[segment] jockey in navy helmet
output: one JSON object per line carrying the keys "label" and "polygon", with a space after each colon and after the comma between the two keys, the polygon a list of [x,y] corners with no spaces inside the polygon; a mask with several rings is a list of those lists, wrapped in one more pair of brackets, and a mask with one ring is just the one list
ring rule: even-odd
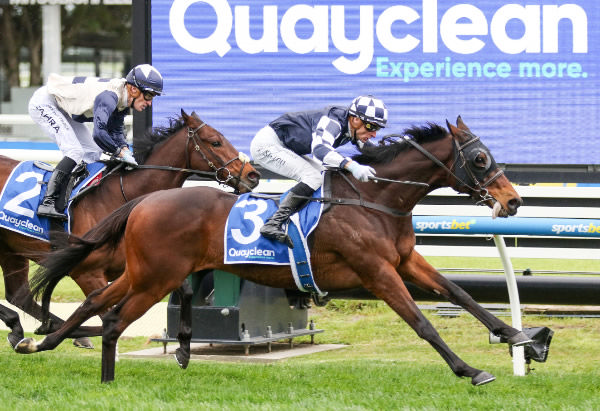
{"label": "jockey in navy helmet", "polygon": [[[147,63],[135,66],[125,78],[111,79],[91,77],[67,77],[56,74],[50,74],[47,84],[36,91],[29,102],[29,113],[32,118],[58,146],[63,156],[62,160],[56,166],[48,183],[47,191],[37,211],[38,215],[66,220],[66,216],[62,211],[56,209],[56,201],[65,194],[67,182],[74,167],[81,162],[90,163],[97,161],[103,151],[112,155],[131,165],[137,165],[125,139],[124,118],[130,112],[130,108],[140,112],[151,106],[153,98],[163,93],[163,78],[157,69]],[[93,130],[91,134],[83,122],[93,122]]]}

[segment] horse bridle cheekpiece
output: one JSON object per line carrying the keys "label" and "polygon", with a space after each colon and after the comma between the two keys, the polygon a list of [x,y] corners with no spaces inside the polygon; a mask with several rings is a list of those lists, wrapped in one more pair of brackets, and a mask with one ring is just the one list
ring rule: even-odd
{"label": "horse bridle cheekpiece", "polygon": [[[213,158],[218,159],[222,164],[218,167],[212,161],[208,159],[207,155],[203,152],[199,143],[196,139],[196,137],[201,138],[196,133],[207,124],[203,122],[196,128],[188,127],[188,136],[186,145],[193,141],[194,151],[198,152],[207,163],[210,168],[214,170],[216,181],[221,184],[228,184],[231,180],[235,181],[234,189],[238,192],[242,174],[245,167],[251,160],[243,153],[238,153],[238,156],[224,163],[219,158],[208,146],[207,150]],[[243,163],[238,176],[232,175],[228,167],[233,162],[239,160]],[[186,149],[186,167],[190,168],[190,158],[189,153]]]}
{"label": "horse bridle cheekpiece", "polygon": [[[463,132],[470,138],[462,144],[453,138],[455,155],[456,160],[453,169],[455,177],[458,183],[481,196],[477,204],[493,199],[486,188],[488,186],[505,173],[500,169],[494,159],[489,150],[480,140],[480,138],[467,131]],[[490,170],[498,170],[487,181],[483,182]],[[464,182],[470,180],[474,187]]]}

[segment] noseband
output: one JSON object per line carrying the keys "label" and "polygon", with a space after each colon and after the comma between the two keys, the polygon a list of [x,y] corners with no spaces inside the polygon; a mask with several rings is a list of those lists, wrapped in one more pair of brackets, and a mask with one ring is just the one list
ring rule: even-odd
{"label": "noseband", "polygon": [[[244,169],[247,163],[246,156],[241,153],[236,157],[224,163],[214,152],[214,151],[207,147],[207,150],[213,158],[215,158],[222,163],[220,167],[217,167],[207,156],[202,150],[196,138],[201,138],[196,133],[207,124],[203,122],[201,125],[194,129],[188,126],[188,132],[186,146],[189,145],[190,141],[193,142],[194,150],[199,153],[206,162],[210,168],[214,170],[216,181],[221,184],[228,184],[231,180],[235,180],[234,188],[236,193],[239,192],[239,186],[241,183],[241,178]],[[234,160],[239,160],[242,162],[242,166],[238,175],[236,176],[232,175],[228,167]],[[190,155],[188,150],[186,150],[186,167],[190,169]]]}

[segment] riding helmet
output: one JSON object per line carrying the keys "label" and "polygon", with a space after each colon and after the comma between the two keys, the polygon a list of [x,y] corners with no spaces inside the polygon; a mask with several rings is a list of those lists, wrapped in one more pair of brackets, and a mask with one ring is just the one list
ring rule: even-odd
{"label": "riding helmet", "polygon": [[163,91],[163,80],[162,76],[158,70],[149,64],[140,64],[130,70],[126,77],[126,82],[138,88],[143,92],[149,91],[154,93],[157,95],[161,95]]}
{"label": "riding helmet", "polygon": [[353,100],[349,108],[349,114],[367,122],[376,124],[383,128],[386,126],[388,115],[388,110],[383,101],[371,95],[357,97]]}

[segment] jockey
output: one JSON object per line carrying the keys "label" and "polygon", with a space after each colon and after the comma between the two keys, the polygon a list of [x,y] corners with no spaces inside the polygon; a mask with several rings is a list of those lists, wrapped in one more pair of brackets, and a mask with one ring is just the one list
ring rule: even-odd
{"label": "jockey", "polygon": [[276,119],[259,131],[251,142],[251,153],[255,162],[269,170],[299,182],[281,202],[277,211],[264,225],[260,231],[264,237],[278,241],[293,248],[293,243],[282,227],[289,217],[306,203],[305,199],[294,196],[309,197],[322,185],[321,171],[323,165],[342,168],[350,171],[356,179],[365,182],[375,175],[375,170],[370,167],[362,165],[338,153],[335,149],[349,142],[360,148],[366,145],[373,145],[368,140],[376,136],[376,132],[387,124],[388,111],[383,101],[370,95],[356,97],[349,107],[331,106],[321,110],[287,113]]}
{"label": "jockey", "polygon": [[[38,215],[66,220],[66,215],[55,208],[56,202],[65,192],[69,177],[75,166],[81,162],[91,163],[98,160],[103,151],[107,152],[131,165],[137,165],[125,139],[124,128],[124,118],[132,108],[140,112],[152,105],[153,98],[163,92],[163,79],[159,71],[149,64],[140,64],[131,69],[125,78],[109,79],[90,77],[65,77],[55,74],[50,74],[47,84],[36,91],[30,100],[28,109],[31,117],[58,146],[63,156],[62,160],[58,163],[49,181],[46,193],[37,211]],[[84,123],[94,121],[92,134]]]}

